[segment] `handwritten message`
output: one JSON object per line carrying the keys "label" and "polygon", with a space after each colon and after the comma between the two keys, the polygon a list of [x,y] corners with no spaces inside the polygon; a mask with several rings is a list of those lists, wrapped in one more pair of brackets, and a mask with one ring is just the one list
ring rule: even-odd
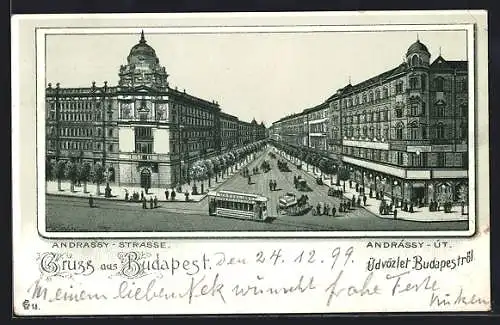
{"label": "handwritten message", "polygon": [[[376,246],[387,246],[384,242],[368,242],[363,253],[353,246],[333,245],[327,248],[315,249],[299,249],[279,248],[257,250],[240,254],[226,251],[176,251],[164,242],[87,242],[57,243],[52,249],[38,253],[36,260],[39,274],[27,288],[23,306],[27,310],[39,310],[50,304],[73,304],[93,302],[105,304],[123,301],[142,303],[169,302],[176,301],[191,305],[208,302],[224,305],[252,301],[258,298],[314,297],[316,303],[328,309],[345,303],[347,299],[361,299],[374,302],[384,299],[398,299],[411,295],[431,308],[446,308],[452,306],[489,305],[489,299],[461,285],[449,286],[447,282],[449,272],[457,272],[475,263],[477,255],[474,249],[464,250],[457,254],[418,254],[416,248],[423,248],[428,242],[410,241],[388,242],[389,249],[401,247],[412,251],[402,255],[400,248],[395,255],[378,257]],[[106,254],[104,259],[83,254],[79,255],[65,248],[98,249],[109,250],[114,246],[118,251]],[[430,244],[433,249],[450,247],[450,243],[437,241]],[[98,278],[101,285],[93,285],[93,280]],[[366,249],[371,249],[371,254],[366,254]]]}

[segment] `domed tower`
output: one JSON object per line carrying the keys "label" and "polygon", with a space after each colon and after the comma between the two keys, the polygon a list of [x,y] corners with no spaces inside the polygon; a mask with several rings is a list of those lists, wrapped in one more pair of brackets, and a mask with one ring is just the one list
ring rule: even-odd
{"label": "domed tower", "polygon": [[406,61],[409,67],[429,67],[430,57],[430,53],[425,45],[419,41],[418,37],[416,41],[410,45],[407,51],[406,56]]}
{"label": "domed tower", "polygon": [[167,81],[168,75],[166,72],[165,68],[160,65],[154,49],[148,44],[144,36],[144,32],[142,31],[139,43],[132,47],[127,58],[127,65],[123,65],[120,67],[119,78],[120,76],[119,85],[120,87],[129,88],[136,88],[141,86],[145,86],[162,90],[166,89],[168,85]]}

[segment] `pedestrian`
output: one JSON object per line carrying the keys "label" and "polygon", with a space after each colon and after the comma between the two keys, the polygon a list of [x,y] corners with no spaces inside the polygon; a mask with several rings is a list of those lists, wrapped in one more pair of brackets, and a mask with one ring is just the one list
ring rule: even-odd
{"label": "pedestrian", "polygon": [[272,180],[269,180],[269,187],[270,191],[274,190],[272,188],[273,184]]}
{"label": "pedestrian", "polygon": [[361,198],[362,197],[358,196],[357,203],[357,207],[360,207],[361,205]]}
{"label": "pedestrian", "polygon": [[129,200],[129,194],[127,190],[126,189],[125,196],[125,202],[128,202]]}
{"label": "pedestrian", "polygon": [[343,202],[339,203],[339,210],[338,208],[339,213],[345,212],[343,210],[343,203],[341,203]]}
{"label": "pedestrian", "polygon": [[170,196],[172,201],[174,201],[176,196],[176,192],[175,189],[173,189]]}
{"label": "pedestrian", "polygon": [[169,191],[167,188],[165,191],[165,196],[167,202],[169,198]]}
{"label": "pedestrian", "polygon": [[413,203],[411,203],[409,208],[409,212],[411,213],[415,212],[414,211]]}
{"label": "pedestrian", "polygon": [[363,202],[364,206],[366,206],[367,198],[365,194],[363,197]]}
{"label": "pedestrian", "polygon": [[398,219],[397,218],[397,210],[395,207],[393,215],[394,216],[394,220]]}
{"label": "pedestrian", "polygon": [[273,190],[275,191],[277,187],[277,183],[276,180],[274,180],[273,185]]}
{"label": "pedestrian", "polygon": [[143,195],[142,200],[142,207],[143,209],[147,209],[147,206],[146,199]]}
{"label": "pedestrian", "polygon": [[141,200],[145,198],[144,193],[145,192],[141,191]]}
{"label": "pedestrian", "polygon": [[334,205],[332,208],[332,217],[335,217],[336,213],[336,209]]}
{"label": "pedestrian", "polygon": [[94,200],[92,196],[92,194],[90,194],[89,197],[89,207],[92,208],[94,207]]}
{"label": "pedestrian", "polygon": [[154,196],[154,207],[157,208],[158,206],[158,200],[156,196]]}
{"label": "pedestrian", "polygon": [[154,198],[150,197],[150,209],[153,209],[154,208],[154,204],[153,199]]}

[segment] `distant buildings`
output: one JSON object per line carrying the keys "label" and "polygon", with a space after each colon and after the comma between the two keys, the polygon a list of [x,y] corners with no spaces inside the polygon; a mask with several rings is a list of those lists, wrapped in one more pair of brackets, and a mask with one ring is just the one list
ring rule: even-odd
{"label": "distant buildings", "polygon": [[382,191],[399,199],[427,203],[431,200],[446,201],[462,201],[466,195],[468,186],[468,76],[467,61],[447,61],[440,55],[431,62],[428,48],[418,40],[407,49],[405,62],[388,71],[355,85],[348,84],[319,105],[294,115],[287,116],[271,124],[270,137],[275,141],[299,148],[309,147],[332,159],[332,163],[348,168],[351,179],[375,191]]}
{"label": "distant buildings", "polygon": [[165,67],[161,66],[154,50],[147,42],[142,32],[139,43],[132,47],[127,58],[127,64],[120,67],[119,72],[120,79],[117,86],[108,86],[106,82],[101,88],[95,85],[85,88],[61,88],[58,83],[54,88],[50,83],[46,91],[46,159],[76,160],[103,163],[110,176],[110,181],[125,185],[156,187],[172,186],[187,179],[189,165],[198,159],[210,157],[244,146],[265,138],[266,129],[263,124],[257,124],[255,120],[250,123],[241,121],[236,117],[222,112],[217,102],[201,99],[179,90],[170,88],[167,80],[168,76]]}

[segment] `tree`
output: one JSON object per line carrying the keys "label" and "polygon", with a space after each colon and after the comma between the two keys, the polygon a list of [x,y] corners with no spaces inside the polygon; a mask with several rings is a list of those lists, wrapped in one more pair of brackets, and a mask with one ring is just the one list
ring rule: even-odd
{"label": "tree", "polygon": [[327,174],[328,172],[328,168],[330,164],[329,163],[326,159],[325,160],[324,158],[319,161],[319,168],[321,172],[321,177],[323,177],[323,173]]}
{"label": "tree", "polygon": [[54,177],[58,182],[58,191],[62,191],[61,185],[61,181],[64,179],[65,175],[65,166],[66,162],[64,160],[60,160],[55,163],[53,171]]}
{"label": "tree", "polygon": [[206,173],[208,178],[208,187],[211,187],[211,179],[214,175],[214,165],[210,159],[205,159],[203,163],[205,164]]}
{"label": "tree", "polygon": [[65,170],[65,174],[66,178],[70,181],[70,191],[74,193],[74,187],[75,183],[78,179],[78,167],[76,163],[71,161],[70,161],[66,163]]}
{"label": "tree", "polygon": [[45,162],[45,171],[46,181],[49,181],[53,179],[53,174],[54,164],[52,160],[47,158]]}
{"label": "tree", "polygon": [[[193,181],[193,194],[197,194],[197,190],[196,183],[198,181],[202,181],[204,178],[206,174],[205,167],[202,161],[198,161],[191,165],[189,172],[189,176]],[[202,193],[203,191],[203,185],[202,183]]]}
{"label": "tree", "polygon": [[350,175],[350,174],[347,168],[343,166],[338,168],[338,174],[337,176],[339,181],[343,181],[344,193],[345,191],[345,187],[346,189],[345,182],[349,179]]}
{"label": "tree", "polygon": [[84,182],[84,193],[87,193],[87,182],[90,180],[92,168],[90,164],[91,163],[85,162],[78,165],[78,176],[79,180]]}
{"label": "tree", "polygon": [[218,158],[216,157],[215,157],[211,159],[211,161],[213,166],[213,170],[215,177],[215,181],[217,184],[218,178],[218,177],[220,170],[220,163]]}
{"label": "tree", "polygon": [[104,182],[105,179],[104,174],[104,167],[99,163],[97,163],[93,165],[91,176],[92,180],[96,185],[96,196],[100,195],[100,184]]}

